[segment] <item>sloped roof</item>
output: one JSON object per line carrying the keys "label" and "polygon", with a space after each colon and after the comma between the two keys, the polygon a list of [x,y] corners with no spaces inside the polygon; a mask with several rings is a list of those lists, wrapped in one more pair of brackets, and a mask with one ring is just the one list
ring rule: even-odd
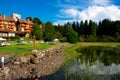
{"label": "sloped roof", "polygon": [[15,22],[15,20],[13,18],[4,16],[0,16],[0,21],[6,21]]}
{"label": "sloped roof", "polygon": [[28,20],[23,20],[19,19],[18,21],[21,23],[23,23],[33,25],[33,22]]}
{"label": "sloped roof", "polygon": [[[15,20],[11,17],[7,17],[2,15],[1,17],[0,15],[0,21],[4,21],[15,22]],[[29,20],[24,20],[20,19],[18,20],[21,24],[22,23],[33,25],[33,22]]]}

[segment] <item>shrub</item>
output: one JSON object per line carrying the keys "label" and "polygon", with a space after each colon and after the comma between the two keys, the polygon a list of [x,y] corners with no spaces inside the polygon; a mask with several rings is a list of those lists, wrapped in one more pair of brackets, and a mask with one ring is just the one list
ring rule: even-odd
{"label": "shrub", "polygon": [[16,36],[15,35],[14,40],[20,40],[21,37],[20,36]]}
{"label": "shrub", "polygon": [[67,35],[67,41],[71,43],[77,43],[78,41],[78,33],[74,31],[70,31]]}
{"label": "shrub", "polygon": [[106,36],[104,35],[101,37],[99,37],[98,41],[103,42],[115,42],[116,41],[114,37],[110,36]]}
{"label": "shrub", "polygon": [[66,42],[67,41],[66,37],[61,37],[63,38],[59,38],[60,42]]}
{"label": "shrub", "polygon": [[92,36],[88,36],[85,40],[87,42],[96,42],[97,41],[97,37],[90,35]]}

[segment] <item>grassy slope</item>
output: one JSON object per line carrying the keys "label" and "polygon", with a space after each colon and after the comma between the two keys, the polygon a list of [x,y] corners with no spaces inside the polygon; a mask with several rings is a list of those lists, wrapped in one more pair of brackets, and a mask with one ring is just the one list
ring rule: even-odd
{"label": "grassy slope", "polygon": [[92,46],[109,46],[113,47],[116,46],[120,46],[120,43],[110,42],[79,42],[81,43],[73,44],[68,44],[68,46],[64,48],[64,52],[66,53],[66,61],[77,59],[75,58],[81,54],[79,53],[74,49],[77,49],[79,47]]}
{"label": "grassy slope", "polygon": [[[0,47],[0,55],[16,55],[20,56],[29,55],[33,49],[33,43],[27,43],[29,44],[19,45],[14,45],[8,46]],[[59,44],[54,45],[50,45],[47,43],[42,44],[38,43],[36,45],[37,50],[43,50],[48,48],[53,47],[57,45]]]}
{"label": "grassy slope", "polygon": [[76,59],[77,56],[80,55],[75,49],[79,47],[79,43],[75,44],[68,44],[67,47],[64,48],[64,52],[66,53],[66,61],[67,61],[71,60]]}
{"label": "grassy slope", "polygon": [[[66,52],[66,58],[67,56],[66,60],[69,60],[74,59],[79,55],[81,54],[74,50],[79,47],[90,46],[114,46],[112,47],[119,45],[120,45],[120,43],[108,42],[79,42],[81,43],[73,44],[67,44],[67,45],[64,49],[65,54]],[[20,45],[14,45],[2,47],[0,47],[0,55],[6,54],[11,55],[17,55],[21,56],[28,55],[30,54],[33,48],[33,43],[28,43],[30,44]],[[40,43],[36,44],[37,49],[40,50],[46,49],[52,47],[57,45],[50,45],[46,43],[42,44],[38,44]]]}

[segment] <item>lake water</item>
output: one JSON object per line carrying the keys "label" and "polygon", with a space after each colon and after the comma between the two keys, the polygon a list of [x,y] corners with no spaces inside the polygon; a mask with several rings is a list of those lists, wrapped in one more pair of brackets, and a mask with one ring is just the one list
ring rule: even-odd
{"label": "lake water", "polygon": [[119,45],[118,47],[113,47],[97,46],[88,46],[90,47],[79,48],[75,50],[77,51],[81,54],[80,56],[75,59],[77,60],[71,61],[65,64],[63,68],[61,69],[55,74],[48,76],[46,76],[50,79],[48,80],[120,80],[120,49]]}

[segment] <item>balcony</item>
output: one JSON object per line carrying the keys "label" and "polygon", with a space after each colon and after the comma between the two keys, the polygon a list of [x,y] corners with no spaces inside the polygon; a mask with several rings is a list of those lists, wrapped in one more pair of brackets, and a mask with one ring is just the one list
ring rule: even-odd
{"label": "balcony", "polygon": [[24,24],[20,24],[21,27],[26,27],[26,25]]}
{"label": "balcony", "polygon": [[2,23],[4,22],[0,22],[0,25],[4,24]]}
{"label": "balcony", "polygon": [[3,26],[0,25],[0,30]]}

